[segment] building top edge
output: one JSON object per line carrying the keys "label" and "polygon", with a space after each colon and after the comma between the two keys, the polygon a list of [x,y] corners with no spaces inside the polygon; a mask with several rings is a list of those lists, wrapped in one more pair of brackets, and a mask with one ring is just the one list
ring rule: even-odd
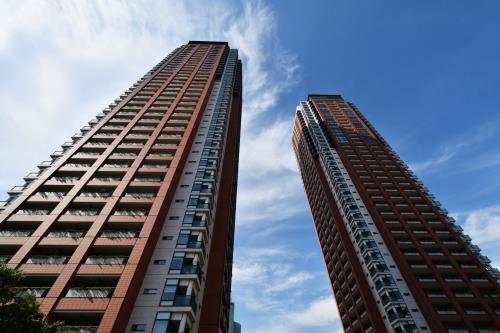
{"label": "building top edge", "polygon": [[308,100],[315,99],[343,99],[341,95],[339,94],[308,94]]}
{"label": "building top edge", "polygon": [[220,41],[189,41],[188,44],[207,44],[224,45],[228,45],[228,42]]}

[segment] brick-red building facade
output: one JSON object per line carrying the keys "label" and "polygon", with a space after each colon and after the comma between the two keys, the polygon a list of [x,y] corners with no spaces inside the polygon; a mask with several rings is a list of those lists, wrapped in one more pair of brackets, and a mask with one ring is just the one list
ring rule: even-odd
{"label": "brick-red building facade", "polygon": [[14,187],[0,212],[0,260],[25,272],[24,291],[35,294],[49,320],[65,320],[68,332],[228,332],[234,224],[242,95],[242,72],[237,50],[231,50],[226,42],[189,42],[171,53],[79,132],[47,161],[39,165],[40,171],[27,175],[25,185]]}
{"label": "brick-red building facade", "polygon": [[308,100],[301,102],[297,108],[293,131],[293,145],[323,255],[345,332],[500,332],[500,272],[490,266],[488,258],[480,254],[480,250],[454,221],[352,103],[345,100],[339,95],[309,95]]}

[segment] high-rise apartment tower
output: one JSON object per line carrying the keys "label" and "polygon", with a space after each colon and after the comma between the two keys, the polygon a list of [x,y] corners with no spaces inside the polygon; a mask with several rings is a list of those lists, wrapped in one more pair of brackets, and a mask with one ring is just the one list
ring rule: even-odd
{"label": "high-rise apartment tower", "polygon": [[65,332],[215,332],[227,332],[229,322],[232,261],[242,91],[242,70],[237,51],[231,50],[226,42],[189,42],[171,53],[79,132],[47,161],[38,166],[40,171],[28,174],[25,185],[13,187],[0,215],[0,253],[2,261],[25,272],[24,291],[35,294],[48,318],[65,321],[69,326]]}
{"label": "high-rise apartment tower", "polygon": [[323,255],[343,326],[346,332],[430,332],[435,333],[500,332],[500,272],[491,267],[488,258],[480,254],[480,250],[454,221],[352,103],[337,95],[309,95],[308,99],[297,106],[293,132],[293,145]]}

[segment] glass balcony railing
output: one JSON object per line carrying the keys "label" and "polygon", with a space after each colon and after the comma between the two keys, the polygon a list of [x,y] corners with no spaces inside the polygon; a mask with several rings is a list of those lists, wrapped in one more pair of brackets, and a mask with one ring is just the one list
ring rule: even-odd
{"label": "glass balcony railing", "polygon": [[144,164],[143,163],[142,168],[168,168],[168,165],[166,164]]}
{"label": "glass balcony railing", "polygon": [[133,181],[140,182],[161,182],[162,180],[161,178],[145,177],[137,177],[133,179]]}
{"label": "glass balcony railing", "polygon": [[65,256],[32,256],[25,262],[28,264],[62,264],[66,263],[66,262],[69,257]]}
{"label": "glass balcony railing", "polygon": [[187,243],[187,248],[194,249],[203,249],[204,247],[204,243],[201,241],[191,241]]}
{"label": "glass balcony railing", "polygon": [[69,288],[65,296],[65,297],[76,298],[107,298],[111,296],[115,288],[105,287],[76,287],[74,288]]}
{"label": "glass balcony railing", "polygon": [[110,163],[107,163],[102,166],[105,168],[128,168],[129,166],[129,164]]}
{"label": "glass balcony railing", "polygon": [[85,264],[104,265],[122,265],[126,263],[127,261],[127,257],[117,256],[91,256],[86,259]]}
{"label": "glass balcony railing", "polygon": [[130,197],[139,199],[142,198],[153,198],[155,195],[155,193],[141,192],[127,192],[129,193],[125,193],[125,197]]}
{"label": "glass balcony railing", "polygon": [[137,232],[135,231],[116,231],[112,230],[114,231],[102,231],[100,237],[107,238],[134,238],[137,236]]}
{"label": "glass balcony railing", "polygon": [[11,188],[8,192],[9,194],[12,193],[21,193],[25,188],[25,186],[15,186]]}
{"label": "glass balcony railing", "polygon": [[34,195],[38,195],[44,198],[61,198],[66,194],[65,192],[53,191],[41,191],[43,192],[38,192]]}
{"label": "glass balcony railing", "polygon": [[192,310],[196,309],[196,296],[192,295],[176,295],[173,302],[173,306],[190,306],[194,309]]}
{"label": "glass balcony railing", "polygon": [[95,177],[91,180],[95,181],[108,182],[114,182],[121,181],[121,178],[117,177]]}
{"label": "glass balcony railing", "polygon": [[109,192],[82,192],[78,195],[81,197],[85,197],[100,198],[107,198],[111,196],[111,193]]}
{"label": "glass balcony railing", "polygon": [[64,326],[57,332],[60,333],[96,333],[98,328],[98,326]]}
{"label": "glass balcony railing", "polygon": [[79,177],[65,177],[55,176],[57,177],[53,177],[52,180],[62,183],[67,183],[75,181],[79,179]]}
{"label": "glass balcony railing", "polygon": [[52,162],[50,161],[45,161],[41,162],[39,165],[38,163],[38,168],[41,169],[47,168],[51,166],[52,164]]}
{"label": "glass balcony railing", "polygon": [[28,237],[33,232],[30,230],[4,230],[0,231],[0,237]]}
{"label": "glass balcony railing", "polygon": [[30,287],[28,288],[22,288],[17,294],[17,296],[32,295],[35,297],[44,297],[50,288],[48,287]]}
{"label": "glass balcony railing", "polygon": [[68,209],[67,211],[66,209],[65,215],[76,216],[93,216],[97,215],[98,211],[99,210],[91,209],[85,209],[87,210],[81,209]]}
{"label": "glass balcony railing", "polygon": [[69,231],[50,231],[47,235],[47,237],[52,238],[79,238],[83,236],[84,232],[82,231],[71,231],[67,230]]}
{"label": "glass balcony railing", "polygon": [[202,271],[199,265],[186,265],[182,267],[180,271],[180,274],[196,274],[201,280],[202,276]]}
{"label": "glass balcony railing", "polygon": [[50,211],[49,209],[21,209],[17,211],[17,214],[26,215],[47,215],[51,212]]}
{"label": "glass balcony railing", "polygon": [[147,211],[143,210],[116,210],[114,213],[114,215],[121,216],[145,216],[147,215]]}

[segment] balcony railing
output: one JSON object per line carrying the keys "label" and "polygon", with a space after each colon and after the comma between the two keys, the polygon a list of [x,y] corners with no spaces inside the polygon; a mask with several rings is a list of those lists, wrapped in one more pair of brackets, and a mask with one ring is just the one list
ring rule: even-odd
{"label": "balcony railing", "polygon": [[31,287],[27,288],[22,288],[17,294],[17,296],[32,295],[36,297],[44,297],[46,293],[50,288],[51,287]]}
{"label": "balcony railing", "polygon": [[28,258],[26,262],[28,264],[64,264],[67,260],[70,257],[66,256],[33,256],[29,258]]}
{"label": "balcony railing", "polygon": [[30,230],[4,230],[0,231],[0,237],[24,237],[31,236],[29,235],[33,232]]}
{"label": "balcony railing", "polygon": [[60,333],[93,333],[97,332],[98,326],[64,326],[57,332]]}
{"label": "balcony railing", "polygon": [[93,216],[97,215],[98,211],[99,210],[93,209],[86,209],[88,210],[80,209],[68,209],[67,211],[66,209],[65,215],[76,216]]}
{"label": "balcony railing", "polygon": [[126,163],[121,164],[117,163],[107,163],[102,166],[105,168],[128,168],[129,166],[129,164],[124,164]]}
{"label": "balcony railing", "polygon": [[114,213],[114,215],[121,216],[146,216],[148,212],[145,210],[116,210]]}
{"label": "balcony railing", "polygon": [[102,231],[101,236],[99,237],[108,238],[134,238],[137,236],[137,232],[135,231]]}
{"label": "balcony railing", "polygon": [[176,295],[173,302],[173,306],[191,306],[196,313],[196,296],[192,295]]}
{"label": "balcony railing", "polygon": [[127,192],[129,193],[125,193],[125,197],[140,198],[153,198],[155,195],[155,193],[141,192]]}
{"label": "balcony railing", "polygon": [[107,287],[80,287],[76,288],[69,288],[65,296],[65,297],[80,298],[107,298],[111,296],[115,288]]}
{"label": "balcony railing", "polygon": [[204,243],[201,241],[191,241],[187,243],[187,248],[194,249],[203,249],[204,247]]}
{"label": "balcony railing", "polygon": [[111,193],[107,192],[82,192],[78,195],[81,197],[85,197],[100,198],[107,198],[111,196]]}
{"label": "balcony railing", "polygon": [[183,266],[180,271],[180,274],[194,274],[198,275],[198,276],[201,281],[202,277],[202,273],[203,273],[200,267],[201,266],[195,265],[185,265],[187,266]]}
{"label": "balcony railing", "polygon": [[144,164],[143,163],[142,168],[168,168],[168,165],[166,164]]}
{"label": "balcony railing", "polygon": [[127,261],[127,257],[117,256],[91,256],[86,259],[85,264],[104,265],[122,265],[126,263]]}
{"label": "balcony railing", "polygon": [[121,180],[121,178],[117,177],[95,177],[91,180],[95,181],[108,182],[122,181]]}
{"label": "balcony railing", "polygon": [[50,211],[49,209],[21,209],[17,211],[17,214],[26,215],[47,215],[51,212]]}
{"label": "balcony railing", "polygon": [[133,179],[133,181],[140,182],[160,182],[163,180],[160,178],[155,178],[149,177],[151,178],[143,177],[137,177]]}
{"label": "balcony railing", "polygon": [[65,183],[71,182],[75,181],[79,179],[79,177],[61,177],[55,176],[57,177],[53,177],[52,179],[58,182]]}
{"label": "balcony railing", "polygon": [[83,236],[84,232],[82,231],[50,231],[47,235],[47,237],[52,238],[79,238]]}

